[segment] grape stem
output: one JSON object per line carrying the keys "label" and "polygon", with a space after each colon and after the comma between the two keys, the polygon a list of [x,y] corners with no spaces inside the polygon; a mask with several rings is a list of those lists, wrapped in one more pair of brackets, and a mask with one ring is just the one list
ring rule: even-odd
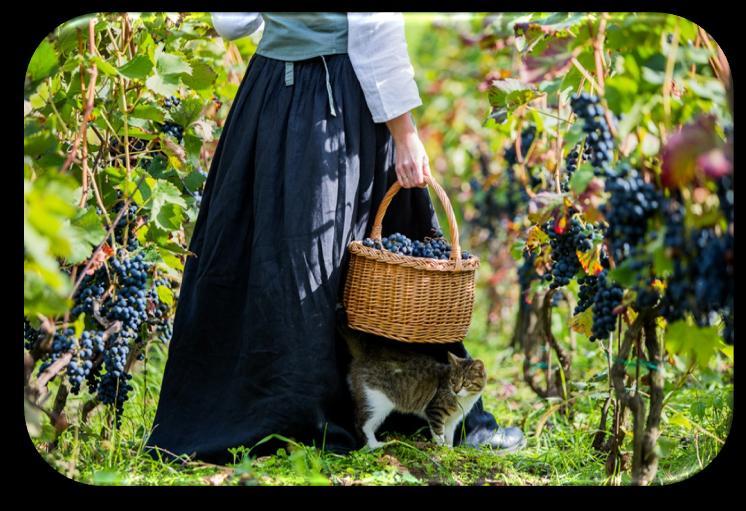
{"label": "grape stem", "polygon": [[[66,159],[60,172],[65,173],[69,168],[73,162],[79,146],[83,141],[83,155],[82,159],[83,171],[83,191],[82,196],[84,197],[87,192],[87,160],[86,162],[87,150],[86,135],[88,125],[94,105],[95,91],[95,87],[97,79],[98,71],[97,67],[94,62],[89,69],[89,82],[87,88],[88,95],[79,133],[77,134],[72,147]],[[95,22],[96,18],[92,17],[89,21],[89,51],[91,54],[95,53]]]}

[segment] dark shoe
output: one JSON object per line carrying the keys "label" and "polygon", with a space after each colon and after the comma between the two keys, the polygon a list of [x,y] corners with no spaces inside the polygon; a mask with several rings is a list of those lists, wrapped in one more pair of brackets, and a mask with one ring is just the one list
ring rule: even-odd
{"label": "dark shoe", "polygon": [[524,434],[518,427],[508,427],[504,428],[498,427],[497,429],[485,428],[477,428],[465,437],[464,444],[477,448],[484,446],[488,446],[502,454],[515,452],[526,446],[526,440]]}

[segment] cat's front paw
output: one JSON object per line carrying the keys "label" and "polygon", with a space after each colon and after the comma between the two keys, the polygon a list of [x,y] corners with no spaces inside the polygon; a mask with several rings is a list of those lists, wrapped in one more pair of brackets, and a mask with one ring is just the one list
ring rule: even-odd
{"label": "cat's front paw", "polygon": [[366,446],[367,448],[372,450],[381,448],[385,445],[384,443],[377,440],[369,440]]}
{"label": "cat's front paw", "polygon": [[440,446],[446,445],[446,439],[444,434],[440,435],[433,434],[433,442]]}

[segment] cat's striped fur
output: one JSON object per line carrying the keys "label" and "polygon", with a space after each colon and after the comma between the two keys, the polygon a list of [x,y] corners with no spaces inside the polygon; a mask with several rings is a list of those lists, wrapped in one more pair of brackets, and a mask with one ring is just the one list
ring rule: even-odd
{"label": "cat's striped fur", "polygon": [[355,405],[356,425],[359,435],[366,440],[368,446],[374,448],[382,446],[375,436],[375,431],[392,411],[417,415],[428,421],[434,442],[452,447],[456,427],[469,412],[486,385],[486,374],[483,361],[460,358],[449,352],[449,364],[442,364],[428,356],[410,349],[402,343],[387,345],[367,339],[366,335],[340,325],[340,331],[348,344],[352,358],[348,381]]}

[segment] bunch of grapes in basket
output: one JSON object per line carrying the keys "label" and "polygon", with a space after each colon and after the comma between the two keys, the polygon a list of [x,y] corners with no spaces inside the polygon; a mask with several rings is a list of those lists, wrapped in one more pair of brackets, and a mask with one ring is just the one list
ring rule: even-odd
{"label": "bunch of grapes in basket", "polygon": [[[451,254],[451,246],[444,237],[441,229],[435,229],[432,237],[425,237],[424,240],[412,240],[400,233],[396,232],[387,237],[383,237],[380,241],[369,238],[365,238],[362,243],[366,247],[389,251],[400,255],[445,260],[449,259]],[[471,258],[471,254],[466,251],[462,251],[461,258],[465,260]]]}

